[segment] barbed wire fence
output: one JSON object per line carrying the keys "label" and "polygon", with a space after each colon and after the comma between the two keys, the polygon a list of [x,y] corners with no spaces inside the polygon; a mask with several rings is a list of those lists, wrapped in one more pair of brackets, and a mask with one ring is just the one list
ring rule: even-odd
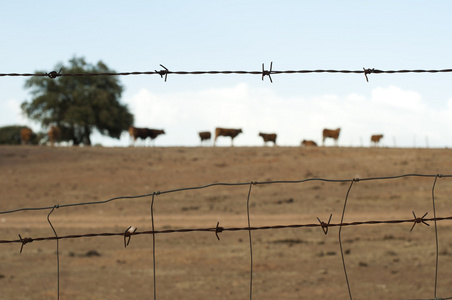
{"label": "barbed wire fence", "polygon": [[[452,296],[445,298],[439,298],[437,289],[439,256],[439,246],[437,222],[442,221],[452,220],[452,216],[444,217],[437,217],[435,199],[438,178],[451,178],[452,175],[432,174],[404,174],[394,176],[346,179],[311,178],[292,181],[254,181],[238,183],[216,183],[200,186],[196,186],[156,192],[141,195],[117,197],[101,201],[75,203],[42,207],[27,207],[4,211],[0,211],[0,215],[12,214],[22,211],[29,211],[48,210],[47,221],[55,236],[43,237],[23,237],[19,234],[19,239],[7,240],[0,240],[0,244],[20,244],[20,254],[27,243],[52,240],[56,240],[57,300],[60,296],[60,275],[59,240],[70,239],[77,239],[87,237],[116,236],[124,236],[124,248],[129,245],[132,236],[145,235],[152,235],[152,241],[153,295],[154,299],[158,299],[157,294],[158,287],[156,283],[156,257],[155,253],[156,245],[156,235],[173,233],[206,232],[214,233],[217,239],[220,240],[220,233],[230,231],[243,231],[248,232],[250,260],[249,285],[249,300],[253,299],[253,245],[252,232],[256,231],[310,228],[320,227],[326,236],[330,227],[339,227],[338,241],[340,248],[342,264],[345,278],[345,285],[348,291],[349,298],[354,299],[347,273],[347,265],[344,255],[341,231],[343,227],[384,224],[412,223],[411,232],[417,224],[431,225],[427,222],[434,222],[436,257],[435,261],[434,292],[433,299],[452,299]],[[250,202],[252,194],[252,187],[258,185],[285,184],[300,184],[313,181],[318,181],[330,183],[349,183],[341,213],[341,219],[339,223],[331,223],[331,213],[328,223],[317,218],[318,223],[293,224],[255,227],[250,222]],[[154,201],[157,196],[185,191],[206,189],[215,186],[249,186],[246,202],[246,211],[248,226],[242,227],[221,227],[219,220],[215,226],[203,228],[190,228],[155,230],[154,221]],[[420,217],[412,210],[413,218],[409,219],[379,220],[372,220],[352,222],[344,222],[350,192],[355,184],[366,181],[393,180],[408,177],[434,178],[431,190],[431,194],[433,214],[433,218],[426,218],[428,211]],[[98,204],[104,204],[115,201],[145,198],[151,197],[151,220],[152,230],[140,231],[131,226],[123,232],[104,232],[73,235],[59,236],[50,219],[55,209]]]}
{"label": "barbed wire fence", "polygon": [[271,83],[273,81],[271,75],[286,74],[299,74],[322,73],[351,74],[363,74],[367,82],[369,81],[368,75],[373,74],[396,74],[419,73],[451,73],[452,69],[413,69],[391,70],[384,70],[372,68],[364,68],[361,70],[339,70],[335,69],[297,70],[273,70],[273,62],[271,62],[269,70],[265,68],[265,64],[262,64],[262,70],[258,71],[248,71],[242,70],[236,71],[226,70],[220,71],[216,70],[204,71],[171,71],[160,63],[160,67],[164,69],[151,71],[116,72],[110,72],[92,73],[88,72],[78,73],[64,73],[63,70],[39,73],[0,73],[0,77],[48,77],[54,79],[60,77],[100,76],[121,76],[144,75],[159,75],[166,82],[168,78],[168,75],[226,75],[230,74],[241,75],[260,75],[263,81],[267,75]]}
{"label": "barbed wire fence", "polygon": [[[4,211],[0,211],[0,215],[11,214],[23,211],[35,211],[48,210],[47,221],[55,236],[45,237],[23,237],[18,233],[19,239],[7,240],[0,240],[0,244],[19,244],[21,254],[25,245],[32,242],[55,240],[56,244],[57,300],[60,296],[60,275],[59,240],[107,236],[124,236],[124,247],[128,246],[133,235],[152,235],[153,298],[157,300],[156,269],[156,241],[155,236],[161,234],[199,232],[212,232],[220,241],[220,233],[230,231],[248,231],[250,260],[249,279],[249,300],[253,299],[253,247],[252,232],[266,230],[301,229],[301,228],[320,227],[324,234],[328,234],[328,229],[332,227],[339,227],[338,241],[340,246],[341,258],[347,291],[350,299],[354,299],[347,272],[347,265],[344,255],[342,237],[342,227],[367,225],[412,223],[411,232],[417,223],[430,226],[429,222],[434,222],[435,242],[435,261],[434,292],[433,297],[425,300],[435,299],[452,299],[452,295],[445,298],[439,298],[437,289],[439,256],[439,246],[437,222],[442,221],[452,220],[452,216],[444,217],[437,217],[435,201],[435,191],[438,178],[450,178],[452,175],[444,175],[404,174],[395,176],[364,178],[342,179],[312,178],[293,181],[253,181],[241,183],[214,183],[202,186],[198,186],[155,192],[147,194],[132,196],[121,196],[101,201],[83,202],[42,207],[27,207]],[[250,215],[250,203],[252,187],[256,185],[283,184],[298,184],[311,181],[350,183],[346,193],[340,223],[331,223],[331,214],[328,222],[324,222],[317,217],[318,223],[291,224],[285,225],[261,226],[257,227],[251,226]],[[207,189],[214,186],[249,186],[246,202],[248,227],[221,227],[219,220],[215,227],[154,230],[154,199],[160,195],[191,190]],[[413,218],[409,219],[385,220],[371,220],[355,222],[344,222],[345,215],[350,192],[355,183],[366,181],[399,179],[407,177],[423,177],[434,178],[432,189],[432,196],[433,218],[426,218],[428,211],[420,217],[412,210]],[[131,226],[123,232],[105,232],[59,236],[50,219],[55,209],[104,204],[115,201],[145,198],[151,197],[151,219],[152,231],[140,231]],[[306,70],[286,70],[282,71],[274,70],[272,61],[268,70],[263,63],[261,71],[172,71],[160,64],[161,70],[148,71],[92,73],[64,73],[63,70],[40,73],[0,73],[0,77],[48,77],[52,79],[68,76],[72,77],[87,76],[120,76],[143,75],[159,75],[166,82],[169,75],[216,75],[239,74],[259,75],[263,81],[266,76],[273,82],[271,75],[286,74],[329,73],[352,74],[364,74],[366,81],[370,81],[368,75],[373,74],[439,73],[451,73],[452,69],[439,69],[427,70],[423,69],[401,70],[383,70],[372,68],[364,68],[360,70],[338,70],[328,69]]]}

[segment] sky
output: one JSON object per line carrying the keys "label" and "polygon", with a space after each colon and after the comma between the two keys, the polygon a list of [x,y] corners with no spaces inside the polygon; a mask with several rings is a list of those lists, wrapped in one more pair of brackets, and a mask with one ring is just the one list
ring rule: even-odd
{"label": "sky", "polygon": [[[52,72],[58,63],[67,64],[72,57],[83,57],[92,65],[102,60],[112,71],[121,72],[161,70],[160,63],[172,71],[259,71],[273,62],[273,70],[313,70],[317,69],[360,70],[367,68],[386,70],[417,69],[452,69],[452,20],[449,15],[452,5],[450,1],[160,1],[19,1],[2,2],[0,12],[0,73],[32,73],[38,71]],[[159,75],[120,76],[119,80],[125,89],[120,100],[135,116],[135,126],[164,129],[166,134],[155,139],[154,146],[200,146],[199,131],[214,131],[215,127],[240,128],[244,131],[234,141],[235,146],[263,146],[259,132],[278,134],[277,143],[282,146],[299,146],[303,138],[322,144],[322,129],[342,128],[338,146],[369,147],[371,134],[384,134],[381,145],[389,147],[452,147],[452,73],[370,74],[368,83],[363,74],[310,74],[272,74],[273,83],[259,75],[169,75],[166,83]],[[20,108],[21,103],[32,99],[31,92],[23,87],[27,77],[0,77],[0,126],[27,125],[36,131],[43,130],[40,125],[24,117]],[[130,146],[130,137],[125,131],[119,140],[93,134],[92,143],[107,146]],[[219,137],[217,146],[230,146],[230,138]],[[333,145],[333,140],[327,140],[325,145]]]}

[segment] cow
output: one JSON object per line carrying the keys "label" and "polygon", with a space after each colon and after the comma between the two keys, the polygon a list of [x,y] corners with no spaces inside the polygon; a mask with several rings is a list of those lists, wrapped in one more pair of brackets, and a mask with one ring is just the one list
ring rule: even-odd
{"label": "cow", "polygon": [[311,146],[312,146],[316,147],[317,145],[317,143],[311,140],[303,140],[301,143],[301,145],[306,147]]}
{"label": "cow", "polygon": [[276,146],[276,142],[277,134],[273,133],[269,134],[265,133],[259,133],[259,137],[260,136],[262,137],[264,141],[264,144],[265,146],[267,142],[273,142],[274,144],[274,146]]}
{"label": "cow", "polygon": [[33,133],[31,129],[27,127],[25,127],[20,130],[20,132],[21,144],[26,145],[24,144],[28,144],[32,141],[31,140]]}
{"label": "cow", "polygon": [[49,129],[48,134],[49,141],[51,146],[55,146],[53,145],[59,140],[61,136],[61,132],[59,127],[55,126],[51,126]]}
{"label": "cow", "polygon": [[130,128],[129,126],[129,133],[131,138],[133,138],[133,143],[135,143],[138,137],[139,139],[146,140],[149,136],[152,142],[156,137],[157,137],[162,134],[165,134],[164,130],[155,129],[143,128],[139,128],[131,126]]}
{"label": "cow", "polygon": [[214,146],[215,146],[217,138],[220,136],[227,136],[231,137],[231,146],[233,146],[233,140],[238,134],[242,133],[242,129],[231,129],[221,128],[217,128],[215,129],[215,133]]}
{"label": "cow", "polygon": [[324,129],[323,132],[323,146],[325,142],[326,137],[327,138],[333,138],[335,140],[335,144],[337,145],[340,132],[340,128],[338,128],[334,130],[328,129]]}
{"label": "cow", "polygon": [[378,146],[378,145],[380,141],[383,137],[383,134],[375,134],[377,135],[372,135],[371,138],[371,144],[374,146]]}
{"label": "cow", "polygon": [[202,131],[204,132],[200,132],[198,133],[201,140],[201,145],[202,143],[202,142],[206,140],[210,140],[211,138],[211,133],[208,131]]}

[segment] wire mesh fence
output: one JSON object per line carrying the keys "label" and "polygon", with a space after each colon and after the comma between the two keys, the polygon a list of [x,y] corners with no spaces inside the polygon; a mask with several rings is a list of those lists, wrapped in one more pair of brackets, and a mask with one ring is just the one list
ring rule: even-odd
{"label": "wire mesh fence", "polygon": [[[197,233],[210,235],[213,241],[223,243],[222,236],[228,233],[237,232],[247,233],[241,236],[241,241],[247,239],[248,251],[240,253],[248,258],[248,266],[243,265],[241,270],[235,275],[243,281],[247,281],[248,290],[242,298],[256,299],[255,293],[259,293],[259,298],[266,298],[265,289],[261,283],[257,284],[255,280],[260,278],[260,272],[264,273],[261,263],[255,264],[255,251],[265,252],[261,244],[255,241],[255,236],[261,236],[257,239],[262,239],[261,232],[277,231],[293,231],[297,234],[313,228],[319,234],[331,237],[333,229],[337,229],[337,243],[340,251],[340,261],[343,269],[342,274],[335,277],[343,277],[343,287],[349,299],[358,298],[373,298],[363,295],[354,293],[353,281],[358,278],[349,276],[349,269],[350,249],[346,249],[345,245],[351,241],[344,239],[343,230],[348,227],[357,229],[362,227],[399,224],[403,225],[407,234],[420,230],[419,226],[432,227],[434,237],[430,237],[431,249],[435,249],[433,253],[434,259],[430,268],[435,272],[426,272],[419,270],[420,276],[424,276],[433,291],[430,298],[421,297],[408,299],[451,299],[442,296],[451,296],[452,291],[448,288],[438,288],[438,281],[442,280],[445,273],[439,273],[439,267],[441,263],[438,223],[452,221],[452,216],[440,216],[435,201],[435,192],[443,185],[447,185],[452,175],[432,174],[404,174],[396,176],[343,179],[311,178],[301,180],[287,181],[255,181],[236,183],[214,183],[206,185],[168,190],[133,196],[117,197],[101,201],[83,202],[69,204],[40,207],[27,207],[4,211],[0,212],[2,216],[32,211],[46,211],[46,220],[54,235],[43,237],[29,236],[19,233],[16,239],[0,240],[1,245],[12,244],[17,245],[17,253],[23,255],[27,250],[28,244],[46,241],[54,241],[55,245],[56,274],[55,295],[59,299],[63,289],[60,285],[60,279],[69,274],[72,270],[63,270],[60,265],[60,241],[67,240],[92,239],[103,237],[120,237],[123,241],[123,246],[126,250],[141,236],[148,236],[152,238],[152,242],[146,246],[152,254],[152,260],[149,267],[152,271],[146,275],[152,284],[152,291],[147,290],[155,299],[171,297],[166,288],[159,289],[159,271],[163,273],[171,270],[159,270],[159,243],[156,237],[170,235],[187,235]],[[307,184],[314,182],[321,182],[327,185],[336,184],[344,185],[344,193],[342,197],[342,209],[338,211],[331,211],[327,216],[311,216],[317,222],[281,224],[283,220],[279,219],[280,224],[258,225],[253,225],[254,195],[258,196],[259,192],[255,192],[256,187],[275,185],[293,186]],[[222,187],[228,189],[236,187],[246,188],[247,193],[243,195],[243,205],[246,209],[246,224],[242,226],[222,226],[221,215],[213,226],[197,227],[183,226],[179,228],[175,225],[170,228],[156,229],[155,221],[158,216],[154,210],[155,203],[166,195],[210,189],[216,187]],[[421,179],[430,181],[431,197],[431,211],[418,211],[414,209],[406,214],[413,217],[376,220],[363,220],[347,221],[347,215],[350,211],[349,205],[353,202],[353,191],[357,185],[376,182]],[[56,211],[78,207],[90,207],[115,202],[136,200],[141,201],[150,199],[150,222],[151,230],[141,230],[132,225],[121,230],[106,232],[96,232],[65,235],[58,235],[58,227],[51,221]],[[280,239],[273,242],[291,245],[305,242],[296,238],[294,239]],[[309,277],[309,272],[303,270],[303,265],[300,265],[299,274],[293,276]],[[389,235],[384,238],[383,243],[391,243],[395,236]],[[332,215],[341,217],[339,222],[332,222]],[[303,251],[309,252],[309,245],[305,245]],[[365,262],[360,262],[360,266],[365,266]],[[297,293],[307,293],[301,289]],[[129,289],[137,289],[134,285]]]}

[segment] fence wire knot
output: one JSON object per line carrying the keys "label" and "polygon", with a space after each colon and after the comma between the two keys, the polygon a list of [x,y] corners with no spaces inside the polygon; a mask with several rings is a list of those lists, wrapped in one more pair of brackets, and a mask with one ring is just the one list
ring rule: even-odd
{"label": "fence wire knot", "polygon": [[361,180],[358,178],[353,178],[352,181],[354,182],[358,182]]}
{"label": "fence wire knot", "polygon": [[365,77],[367,82],[369,82],[367,75],[372,73],[376,70],[374,68],[370,69],[369,67],[369,69],[363,68]]}
{"label": "fence wire knot", "polygon": [[332,216],[332,215],[331,213],[329,219],[328,223],[326,223],[322,221],[317,217],[318,220],[321,225],[321,227],[325,235],[326,235],[328,231],[328,227],[330,223]]}
{"label": "fence wire knot", "polygon": [[426,223],[424,219],[424,218],[428,213],[427,211],[421,218],[417,218],[413,210],[412,214],[413,212],[414,219],[414,223],[410,231],[411,232],[417,223],[422,223],[428,226],[430,226],[430,224]]}
{"label": "fence wire knot", "polygon": [[219,227],[219,223],[218,221],[215,229],[215,233],[218,240],[220,240],[218,233],[219,233],[223,232],[224,228],[223,227]]}
{"label": "fence wire knot", "polygon": [[20,253],[22,253],[23,247],[25,244],[33,242],[33,239],[31,238],[22,238],[20,234],[19,233],[19,237],[22,244],[20,249]]}
{"label": "fence wire knot", "polygon": [[264,69],[264,62],[262,65],[262,80],[264,80],[264,77],[267,76],[268,76],[272,84],[271,72],[272,74],[272,61],[270,65],[270,69],[269,71]]}
{"label": "fence wire knot", "polygon": [[169,71],[166,67],[161,64],[160,65],[163,69],[164,67],[164,70],[160,70],[160,71],[155,70],[155,72],[161,76],[162,79],[164,75],[165,76],[164,79],[165,83],[167,80],[167,76]]}
{"label": "fence wire knot", "polygon": [[126,247],[128,246],[130,242],[131,237],[137,230],[138,229],[132,226],[128,226],[130,227],[124,232],[124,247]]}

